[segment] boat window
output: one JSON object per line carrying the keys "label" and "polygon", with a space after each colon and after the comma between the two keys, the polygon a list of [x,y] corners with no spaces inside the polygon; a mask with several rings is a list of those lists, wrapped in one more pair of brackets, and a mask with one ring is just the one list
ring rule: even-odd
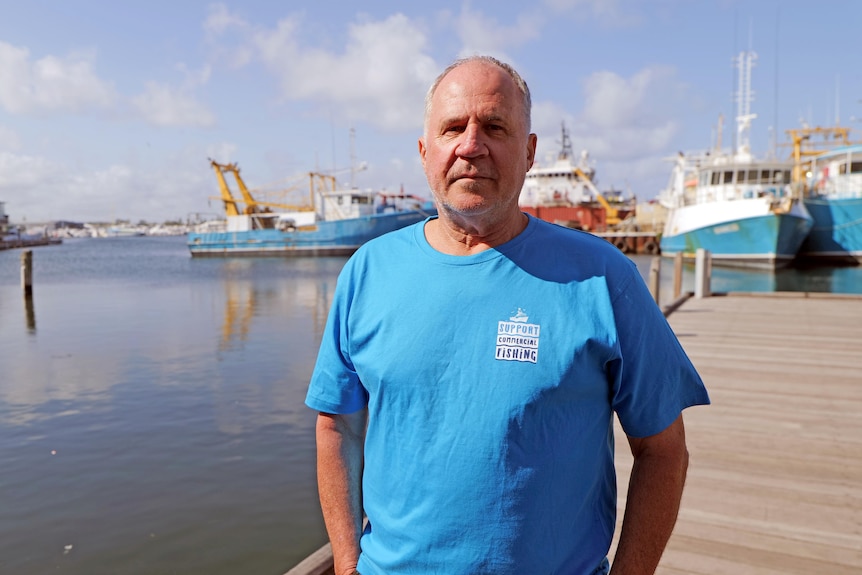
{"label": "boat window", "polygon": [[839,164],[838,169],[839,174],[843,174],[842,175],[847,173],[847,163],[843,162]]}
{"label": "boat window", "polygon": [[720,183],[720,179],[721,173],[719,172],[712,172],[711,183],[711,185],[717,185]]}
{"label": "boat window", "polygon": [[705,186],[709,185],[710,172],[701,172],[699,175],[699,185],[701,186]]}
{"label": "boat window", "polygon": [[747,181],[750,183],[757,183],[758,181],[758,170],[754,169],[756,170],[749,170],[748,173],[748,177]]}
{"label": "boat window", "polygon": [[768,183],[771,181],[770,178],[770,171],[767,169],[763,169],[765,170],[761,170],[760,177],[760,181],[764,183]]}
{"label": "boat window", "polygon": [[791,182],[791,171],[786,169],[783,173],[784,178],[783,183],[786,184],[790,184]]}
{"label": "boat window", "polygon": [[746,180],[746,171],[744,170],[739,170],[737,173],[737,180],[736,178],[737,183],[744,183]]}
{"label": "boat window", "polygon": [[851,163],[851,173],[862,173],[862,161],[856,161]]}
{"label": "boat window", "polygon": [[725,171],[724,174],[724,178],[723,183],[727,184],[732,183],[733,175],[733,171]]}

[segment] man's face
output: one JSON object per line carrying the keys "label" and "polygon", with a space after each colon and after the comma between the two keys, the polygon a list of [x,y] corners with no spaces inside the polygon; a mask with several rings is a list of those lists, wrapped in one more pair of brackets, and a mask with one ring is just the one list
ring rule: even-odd
{"label": "man's face", "polygon": [[469,217],[506,211],[516,207],[526,171],[533,165],[537,137],[528,133],[523,110],[523,97],[514,82],[505,71],[489,63],[469,62],[456,68],[443,78],[433,96],[423,138],[419,140],[419,149],[428,182],[441,209]]}

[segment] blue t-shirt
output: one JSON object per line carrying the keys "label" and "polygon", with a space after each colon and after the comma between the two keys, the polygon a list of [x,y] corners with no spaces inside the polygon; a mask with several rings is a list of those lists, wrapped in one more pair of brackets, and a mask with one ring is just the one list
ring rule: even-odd
{"label": "blue t-shirt", "polygon": [[615,523],[616,501],[612,413],[616,412],[627,435],[642,437],[662,432],[687,406],[709,403],[706,390],[631,261],[603,239],[531,218],[526,229],[510,242],[472,256],[451,256],[436,251],[425,241],[424,222],[383,236],[360,247],[341,272],[306,402],[311,408],[328,413],[351,413],[367,406],[369,412],[363,481],[363,506],[369,522],[362,538],[358,570],[365,575],[428,574],[588,574],[604,572]]}

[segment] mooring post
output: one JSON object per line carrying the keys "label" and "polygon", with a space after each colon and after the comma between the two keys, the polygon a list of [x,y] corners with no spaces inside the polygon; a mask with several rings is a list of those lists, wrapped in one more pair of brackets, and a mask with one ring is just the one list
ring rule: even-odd
{"label": "mooring post", "polygon": [[701,248],[696,250],[695,275],[695,298],[702,298],[709,297],[711,293],[710,278],[711,280],[711,257],[710,252]]}
{"label": "mooring post", "polygon": [[648,281],[649,290],[655,302],[659,305],[660,291],[660,281],[661,257],[654,257],[651,261],[649,275],[649,283]]}
{"label": "mooring post", "polygon": [[674,259],[673,300],[676,300],[681,296],[682,292],[683,266],[683,252],[680,251],[675,254]]}
{"label": "mooring post", "polygon": [[28,298],[32,296],[32,250],[24,250],[21,254],[21,279],[24,296]]}

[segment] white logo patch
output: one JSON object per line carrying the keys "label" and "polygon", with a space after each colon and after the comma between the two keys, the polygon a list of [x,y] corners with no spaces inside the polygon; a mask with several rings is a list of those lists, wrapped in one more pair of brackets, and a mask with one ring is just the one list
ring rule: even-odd
{"label": "white logo patch", "polygon": [[524,309],[518,308],[517,313],[505,321],[499,321],[495,355],[496,359],[506,361],[515,361],[536,363],[538,351],[540,332],[540,325],[527,323],[529,318]]}

